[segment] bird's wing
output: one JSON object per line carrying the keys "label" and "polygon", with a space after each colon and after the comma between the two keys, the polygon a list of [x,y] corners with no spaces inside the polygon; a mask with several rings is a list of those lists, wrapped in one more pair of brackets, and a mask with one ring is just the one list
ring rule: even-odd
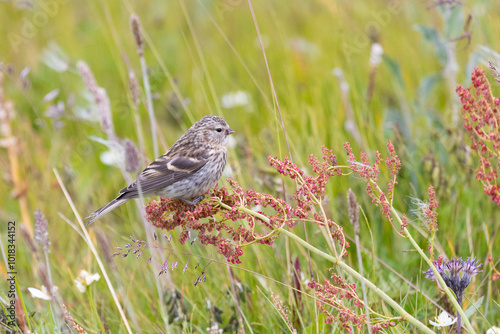
{"label": "bird's wing", "polygon": [[168,186],[191,175],[203,167],[207,162],[209,158],[205,155],[197,155],[197,157],[185,157],[181,156],[170,158],[165,154],[154,161],[145,169],[139,174],[138,179],[128,186],[120,190],[121,198],[131,198],[139,196],[139,187],[136,181],[140,181],[140,189],[142,193],[146,194]]}

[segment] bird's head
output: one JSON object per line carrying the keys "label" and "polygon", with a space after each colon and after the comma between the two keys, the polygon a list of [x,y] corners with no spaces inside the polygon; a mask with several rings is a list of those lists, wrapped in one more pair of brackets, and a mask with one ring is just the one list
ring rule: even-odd
{"label": "bird's head", "polygon": [[204,117],[194,124],[190,130],[194,131],[199,139],[208,144],[213,145],[225,145],[227,141],[227,137],[236,131],[232,130],[224,119],[218,116],[213,115],[209,115]]}

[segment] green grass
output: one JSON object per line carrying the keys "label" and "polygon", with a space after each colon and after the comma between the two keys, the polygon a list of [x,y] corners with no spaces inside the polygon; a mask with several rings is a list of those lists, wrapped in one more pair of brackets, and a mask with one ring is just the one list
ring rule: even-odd
{"label": "green grass", "polygon": [[[108,149],[90,137],[106,138],[98,122],[78,118],[75,106],[87,108],[86,91],[75,64],[83,59],[93,71],[98,84],[108,92],[117,136],[139,142],[128,81],[128,69],[133,69],[142,85],[141,69],[129,23],[131,13],[139,15],[146,37],[145,56],[148,64],[161,147],[163,152],[195,121],[209,113],[222,115],[235,131],[236,144],[228,156],[233,176],[244,188],[278,194],[280,178],[267,165],[268,154],[284,158],[288,152],[248,3],[242,0],[147,2],[74,2],[46,0],[52,7],[46,21],[38,21],[45,11],[37,5],[31,10],[17,8],[15,0],[0,3],[0,60],[3,64],[5,98],[14,102],[16,113],[11,125],[17,144],[22,189],[13,192],[11,161],[4,147],[0,151],[2,178],[0,219],[28,223],[19,205],[24,196],[31,221],[37,207],[47,216],[50,241],[49,263],[59,296],[77,322],[89,333],[101,332],[101,325],[110,333],[127,332],[93,254],[82,238],[59,214],[78,224],[52,170],[58,170],[81,217],[110,201],[125,184],[119,169],[102,163],[99,155]],[[411,213],[413,196],[427,201],[427,187],[433,184],[439,201],[439,230],[436,237],[448,257],[474,255],[483,263],[490,253],[498,267],[500,251],[498,240],[498,206],[487,198],[474,174],[478,162],[460,122],[452,122],[452,94],[437,51],[441,47],[415,29],[416,25],[431,28],[444,39],[461,36],[467,15],[472,14],[470,46],[465,40],[456,41],[457,82],[469,86],[470,67],[487,60],[476,51],[481,44],[499,52],[499,3],[493,0],[475,1],[456,10],[447,20],[436,7],[416,1],[402,4],[399,12],[390,16],[373,37],[383,45],[384,58],[375,75],[373,97],[368,102],[370,39],[363,30],[376,20],[376,14],[389,9],[383,1],[357,3],[321,1],[252,1],[265,49],[294,162],[307,169],[308,154],[321,155],[321,144],[333,149],[341,165],[347,162],[342,146],[348,140],[357,155],[363,146],[372,159],[376,150],[385,153],[386,140],[392,140],[403,164],[393,206],[416,221],[410,230],[424,250],[428,240],[417,231],[427,229]],[[105,259],[118,247],[129,242],[129,236],[147,240],[136,206],[131,201],[90,226],[89,230],[134,332],[204,333],[212,326],[215,316],[206,303],[222,310],[220,327],[233,332],[238,321],[231,281],[223,259],[214,248],[198,244],[179,246],[175,230],[170,244],[160,237],[160,258],[179,262],[179,268],[159,277],[169,321],[166,328],[161,315],[154,270],[146,261],[149,256]],[[245,249],[242,264],[232,269],[235,281],[242,285],[238,297],[247,333],[289,332],[270,298],[273,291],[293,310],[288,261],[299,259],[301,271],[309,278],[307,251],[303,247],[281,236],[273,246],[254,245]],[[366,193],[364,181],[354,177],[332,178],[328,187],[327,215],[354,236],[347,212],[346,191],[352,187],[368,220],[361,219],[361,244],[446,309],[452,309],[435,284],[424,279],[425,264],[408,241],[398,236]],[[61,310],[57,303],[32,298],[27,287],[41,288],[45,268],[42,251],[33,252],[17,228],[17,277],[32,332],[45,333],[62,332]],[[366,252],[363,256],[366,277],[403,306],[405,310],[426,324],[441,312],[435,306]],[[500,323],[498,281],[492,281],[490,266],[486,264],[467,290],[465,309],[484,295],[486,299],[470,320],[478,334]],[[299,324],[293,322],[300,333],[340,332],[338,325],[324,325],[313,298],[302,295]],[[350,87],[348,98],[363,140],[360,145],[346,128],[346,110],[337,78],[332,73],[332,68],[341,68]],[[59,73],[43,64],[42,53],[54,41],[67,55],[69,70]],[[250,107],[221,108],[221,96],[241,89],[251,95]],[[82,295],[73,283],[81,269],[101,273],[101,278]],[[45,114],[49,105],[70,98],[76,102],[63,113],[61,129]],[[154,159],[144,93],[139,108],[148,159]],[[312,266],[315,278],[326,278],[332,263],[312,254]],[[330,250],[316,226],[307,227],[309,243],[324,251]],[[372,308],[381,313],[398,314],[384,307],[376,294],[367,293]],[[174,77],[177,91],[190,100],[185,110],[172,99]],[[28,66],[30,86],[24,90],[18,73]],[[354,242],[345,261],[357,269]],[[42,98],[53,89],[61,90],[56,100],[46,103]],[[206,265],[206,282],[194,287],[193,283]],[[0,283],[0,298],[8,302],[6,283]],[[494,95],[500,96],[498,85],[490,76]],[[404,321],[392,332],[413,327]],[[303,228],[298,226],[292,231],[304,238]],[[214,21],[238,54],[233,53]],[[25,31],[30,23],[36,23],[34,31]],[[5,245],[7,230],[0,231]],[[295,184],[287,183],[290,194]],[[188,270],[181,272],[189,258]],[[7,273],[2,260],[1,273]],[[179,298],[170,299],[174,290]]]}

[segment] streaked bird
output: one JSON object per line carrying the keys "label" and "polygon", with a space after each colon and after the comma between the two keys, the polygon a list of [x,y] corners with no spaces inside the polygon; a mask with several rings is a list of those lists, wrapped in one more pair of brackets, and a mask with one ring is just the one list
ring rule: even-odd
{"label": "streaked bird", "polygon": [[223,118],[213,115],[209,115],[204,117],[191,126],[186,133],[179,138],[166,153],[159,157],[140,173],[135,181],[120,191],[119,196],[104,206],[95,211],[88,216],[88,225],[129,200],[138,197],[141,192],[144,197],[157,196],[181,200],[191,205],[198,203],[209,189],[215,186],[221,176],[227,161],[227,151],[226,144],[228,136],[234,132]]}

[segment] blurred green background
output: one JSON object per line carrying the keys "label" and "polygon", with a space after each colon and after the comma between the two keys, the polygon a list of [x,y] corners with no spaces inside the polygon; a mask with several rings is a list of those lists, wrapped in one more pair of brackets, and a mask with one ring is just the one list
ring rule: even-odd
{"label": "blurred green background", "polygon": [[[129,71],[134,70],[141,86],[139,113],[145,140],[145,156],[151,161],[154,156],[139,59],[130,27],[130,14],[139,15],[146,41],[145,52],[162,153],[193,123],[206,114],[221,114],[235,131],[225,175],[235,178],[244,188],[278,194],[281,180],[268,166],[267,155],[285,157],[288,152],[262,52],[248,3],[242,0],[116,1],[0,1],[0,60],[5,98],[15,103],[15,116],[10,123],[17,142],[21,186],[14,189],[12,164],[6,148],[0,148],[0,168],[2,175],[0,216],[3,221],[14,220],[28,224],[19,203],[25,200],[25,216],[38,208],[47,216],[50,241],[49,263],[59,295],[75,319],[87,332],[126,332],[103,278],[81,294],[73,283],[81,269],[99,273],[95,259],[82,238],[58,213],[77,223],[52,170],[57,169],[82,217],[111,200],[126,183],[118,167],[109,164],[109,148],[94,139],[106,137],[100,124],[95,102],[85,87],[75,65],[82,60],[91,68],[98,85],[107,91],[117,136],[138,143],[138,126],[128,81]],[[478,162],[462,129],[460,105],[455,93],[456,84],[470,85],[469,75],[475,65],[483,66],[490,60],[500,66],[500,1],[454,1],[264,1],[252,1],[294,162],[307,169],[308,154],[321,155],[321,144],[333,149],[340,164],[347,162],[341,145],[349,140],[357,155],[362,148],[373,159],[375,150],[385,153],[386,141],[392,140],[403,164],[393,205],[412,219],[411,229],[426,249],[425,228],[419,220],[415,198],[427,200],[427,186],[434,185],[439,203],[439,231],[436,237],[445,256],[477,256],[482,263],[490,253],[498,263],[498,206],[487,198],[474,174]],[[134,332],[205,332],[216,323],[228,332],[238,330],[237,312],[229,274],[216,250],[198,244],[179,246],[174,234],[172,245],[163,240],[159,244],[194,254],[190,256],[176,251],[158,250],[161,258],[179,262],[179,268],[158,279],[170,325],[166,328],[155,281],[156,271],[142,260],[114,258],[105,264],[124,304]],[[280,238],[272,247],[257,245],[247,248],[241,269],[233,269],[234,280],[239,283],[239,303],[246,322],[257,333],[288,331],[269,298],[272,291],[291,306],[294,297],[287,287],[258,276],[254,272],[287,284],[291,282],[286,261],[298,261],[305,278],[309,277],[306,251]],[[350,176],[330,180],[327,208],[329,216],[353,236],[347,213],[345,194],[352,187],[368,219],[361,224],[361,244],[448,310],[449,306],[433,282],[421,282],[426,266],[408,242],[396,234],[367,196],[364,181]],[[52,303],[32,298],[26,287],[41,288],[40,272],[44,262],[19,234],[17,240],[18,281],[33,332],[65,332]],[[128,203],[91,225],[90,232],[103,259],[116,247],[126,244],[130,235],[146,241],[146,234],[135,205]],[[424,323],[441,312],[399,277],[365,253],[367,277]],[[489,263],[469,288],[467,305],[485,295],[480,311],[473,316],[473,324],[480,333],[500,322],[498,281],[492,281]],[[335,324],[324,326],[311,298],[302,295],[302,307],[292,316],[299,332],[339,332]],[[312,256],[314,276],[327,278],[329,263]],[[317,248],[328,249],[315,226],[308,226],[309,241]],[[207,263],[205,284],[191,286]],[[376,295],[368,294],[374,309],[383,310]],[[354,244],[346,261],[357,267]],[[492,76],[493,94],[499,96],[498,84]],[[7,299],[2,281],[0,297]],[[188,260],[188,271],[181,272]]]}

